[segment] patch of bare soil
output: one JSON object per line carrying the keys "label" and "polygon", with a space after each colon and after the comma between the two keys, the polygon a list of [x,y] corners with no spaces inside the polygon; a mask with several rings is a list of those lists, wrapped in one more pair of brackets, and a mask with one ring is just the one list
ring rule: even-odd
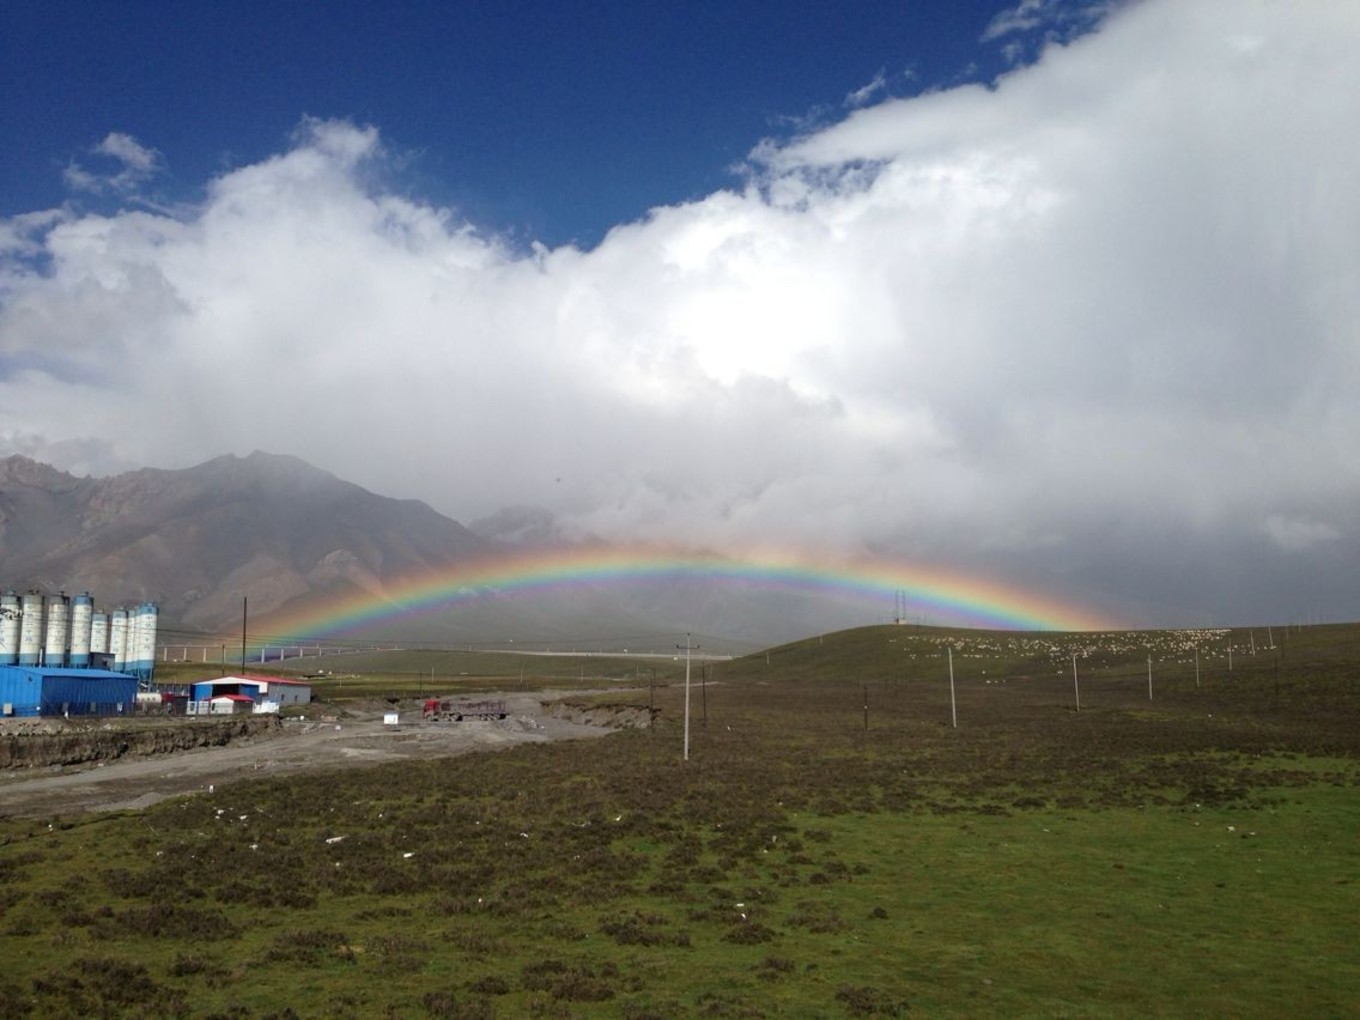
{"label": "patch of bare soil", "polygon": [[[504,701],[509,712],[505,720],[449,722],[422,721],[419,704],[347,706],[343,716],[329,717],[319,704],[310,718],[286,720],[279,726],[238,738],[225,745],[120,757],[116,760],[76,766],[58,765],[0,770],[0,815],[35,817],[142,808],[169,797],[205,791],[241,778],[280,775],[412,758],[431,758],[543,741],[600,737],[618,726],[637,725],[640,721],[627,711],[615,716],[595,710],[577,710],[555,699],[567,692],[542,691],[531,694],[517,692],[486,695]],[[384,715],[396,711],[397,725],[384,723]]]}

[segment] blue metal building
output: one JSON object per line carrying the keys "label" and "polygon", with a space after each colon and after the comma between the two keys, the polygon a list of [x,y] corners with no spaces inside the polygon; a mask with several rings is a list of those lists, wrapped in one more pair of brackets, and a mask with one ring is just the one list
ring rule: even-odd
{"label": "blue metal building", "polygon": [[49,668],[27,665],[0,665],[0,714],[16,717],[131,714],[135,705],[139,682],[134,676],[104,670],[83,668]]}

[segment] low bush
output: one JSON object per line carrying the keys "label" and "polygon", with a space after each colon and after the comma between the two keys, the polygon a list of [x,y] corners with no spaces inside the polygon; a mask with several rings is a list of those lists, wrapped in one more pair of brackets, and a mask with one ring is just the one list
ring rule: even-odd
{"label": "low bush", "polygon": [[835,995],[835,999],[844,1006],[851,1015],[859,1017],[869,1017],[888,1018],[904,1016],[909,1010],[907,1003],[898,1000],[886,993],[869,986],[840,985]]}

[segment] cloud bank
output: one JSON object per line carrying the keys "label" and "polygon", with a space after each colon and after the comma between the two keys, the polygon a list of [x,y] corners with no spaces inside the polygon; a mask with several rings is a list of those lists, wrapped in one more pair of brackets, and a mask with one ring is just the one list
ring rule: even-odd
{"label": "cloud bank", "polygon": [[[853,553],[876,550],[960,566],[1085,600],[1138,624],[1360,616],[1354,579],[1360,545],[1360,313],[1360,136],[1346,127],[1360,121],[1360,9],[1345,4],[1154,0],[1115,8],[1099,27],[987,87],[973,85],[863,105],[829,128],[754,146],[742,185],[617,226],[594,250],[521,248],[406,193],[376,126],[307,119],[285,152],[212,179],[199,206],[181,213],[40,211],[0,223],[0,451],[24,452],[81,473],[180,465],[257,448],[295,454],[383,494],[418,497],[464,521],[513,503],[549,506],[582,532],[730,549],[790,545]],[[99,145],[123,191],[161,168],[162,155],[116,132]],[[1018,5],[1014,19],[1042,16],[1044,3]]]}

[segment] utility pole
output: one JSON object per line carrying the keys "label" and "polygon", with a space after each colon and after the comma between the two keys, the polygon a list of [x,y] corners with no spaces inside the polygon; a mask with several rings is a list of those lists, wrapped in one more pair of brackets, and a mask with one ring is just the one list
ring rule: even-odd
{"label": "utility pole", "polygon": [[[683,761],[689,761],[690,710],[691,662],[692,645],[691,635],[687,633],[685,643],[683,647],[685,652],[685,685],[684,708],[684,728]],[[683,646],[676,645],[677,649]]]}
{"label": "utility pole", "polygon": [[957,729],[957,718],[954,671],[952,660],[952,645],[948,646],[947,645],[949,672],[951,703],[951,722],[953,728]]}

